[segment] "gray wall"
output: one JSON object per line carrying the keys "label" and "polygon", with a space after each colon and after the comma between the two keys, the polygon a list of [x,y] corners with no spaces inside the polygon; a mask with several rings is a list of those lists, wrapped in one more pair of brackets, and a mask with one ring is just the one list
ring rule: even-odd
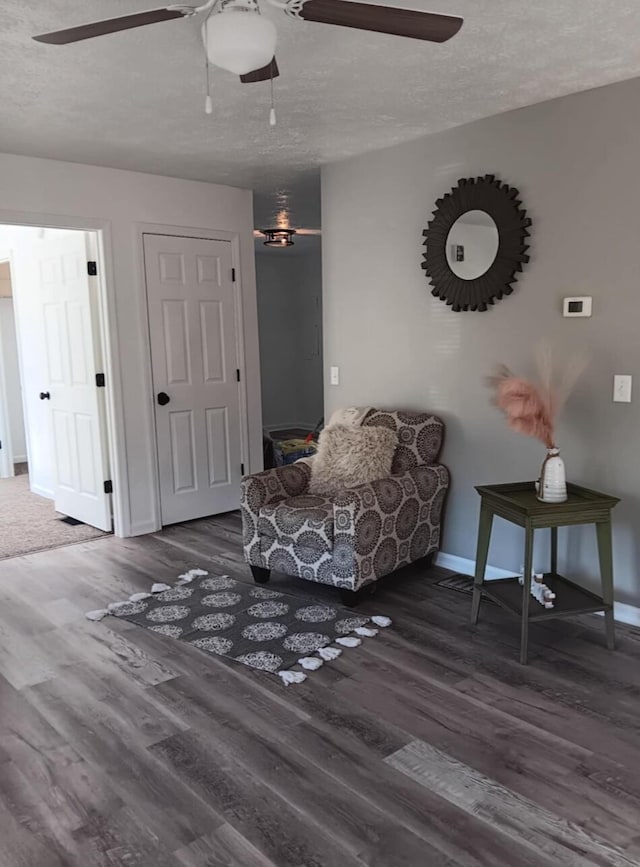
{"label": "gray wall", "polygon": [[262,389],[263,425],[269,429],[300,425],[313,427],[322,415],[323,407],[322,362],[322,288],[321,255],[319,241],[304,239],[307,248],[306,252],[292,254],[292,250],[258,250],[256,257],[256,270]]}
{"label": "gray wall", "polygon": [[[563,354],[586,349],[591,365],[565,410],[558,436],[570,480],[604,490],[623,498],[615,513],[616,596],[620,601],[639,605],[640,483],[638,436],[640,429],[640,379],[636,380],[633,404],[612,404],[613,373],[640,374],[638,327],[640,312],[638,204],[640,189],[638,162],[640,79],[516,111],[324,168],[322,182],[325,362],[341,368],[341,386],[325,385],[326,411],[354,404],[432,409],[448,423],[443,460],[451,469],[453,479],[442,550],[473,560],[479,503],[473,485],[537,478],[543,454],[542,444],[508,431],[501,416],[490,404],[483,377],[500,361],[523,373],[532,373],[534,346],[544,336]],[[431,296],[421,269],[422,233],[436,200],[462,177],[492,173],[519,189],[533,223],[531,262],[512,294],[486,313],[455,313]],[[587,581],[598,572],[593,528],[561,530],[561,552]],[[497,520],[489,563],[516,570],[522,562],[520,530]],[[593,295],[592,319],[563,319],[560,312],[563,295]],[[537,568],[545,567],[546,541],[541,533],[534,560]]]}

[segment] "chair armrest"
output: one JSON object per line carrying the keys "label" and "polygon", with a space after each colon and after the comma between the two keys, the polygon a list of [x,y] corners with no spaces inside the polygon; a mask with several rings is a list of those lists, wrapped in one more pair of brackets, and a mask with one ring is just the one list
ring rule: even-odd
{"label": "chair armrest", "polygon": [[446,467],[437,465],[420,465],[384,479],[350,488],[334,498],[334,571],[339,575],[354,575],[356,587],[389,573],[402,565],[416,560],[437,548],[442,510],[449,481],[449,473]]}
{"label": "chair armrest", "polygon": [[278,467],[244,477],[241,482],[241,511],[243,535],[243,544],[245,559],[252,565],[263,566],[258,529],[258,522],[260,511],[264,506],[287,498],[302,495],[307,491],[312,469],[306,464],[296,463]]}
{"label": "chair armrest", "polygon": [[432,465],[420,465],[413,467],[393,478],[411,479],[416,487],[416,493],[421,502],[430,504],[438,496],[440,509],[437,516],[433,515],[439,522],[444,497],[449,486],[450,476],[448,469],[444,465],[438,464]]}
{"label": "chair armrest", "polygon": [[241,505],[256,516],[262,507],[269,504],[289,497],[300,496],[307,492],[312,469],[306,464],[297,462],[292,464],[266,470],[261,472],[243,477],[241,484]]}

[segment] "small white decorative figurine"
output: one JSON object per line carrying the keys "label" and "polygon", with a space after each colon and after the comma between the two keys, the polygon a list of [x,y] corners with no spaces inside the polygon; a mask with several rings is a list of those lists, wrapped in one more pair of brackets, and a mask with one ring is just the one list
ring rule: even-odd
{"label": "small white decorative figurine", "polygon": [[[532,578],[530,590],[531,595],[541,604],[546,608],[553,608],[556,595],[543,581],[544,575],[541,573],[532,573]],[[522,574],[518,578],[520,585],[524,585],[524,578]]]}

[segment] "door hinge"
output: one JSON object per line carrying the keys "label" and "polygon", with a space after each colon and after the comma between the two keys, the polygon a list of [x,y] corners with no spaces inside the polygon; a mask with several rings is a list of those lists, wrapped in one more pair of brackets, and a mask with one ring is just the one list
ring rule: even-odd
{"label": "door hinge", "polygon": [[236,271],[235,267],[232,267],[231,272],[231,276],[232,282],[235,282],[236,280]]}
{"label": "door hinge", "polygon": [[105,387],[105,374],[103,373],[97,373],[96,376],[96,387],[102,388]]}
{"label": "door hinge", "polygon": [[241,380],[241,376],[240,369],[236,369],[236,376],[237,382],[240,382]]}
{"label": "door hinge", "polygon": [[244,475],[245,470],[244,469],[244,463],[241,463],[241,475]]}
{"label": "door hinge", "polygon": [[87,261],[87,272],[89,276],[96,276],[98,272],[97,269],[97,261]]}
{"label": "door hinge", "polygon": [[113,485],[112,480],[108,480],[104,482],[104,492],[105,494],[109,494],[113,493]]}

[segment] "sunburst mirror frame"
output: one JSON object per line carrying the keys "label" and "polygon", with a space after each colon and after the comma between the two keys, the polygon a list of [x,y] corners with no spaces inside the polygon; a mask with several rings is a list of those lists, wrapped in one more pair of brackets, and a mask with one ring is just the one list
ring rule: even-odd
{"label": "sunburst mirror frame", "polygon": [[[518,274],[529,261],[527,240],[532,222],[522,207],[517,189],[501,182],[493,175],[488,174],[482,177],[460,179],[448,194],[437,200],[433,216],[423,233],[425,250],[422,267],[432,288],[432,295],[446,302],[454,312],[469,311],[485,311],[498,300],[512,293]],[[485,211],[494,221],[498,230],[499,242],[496,257],[487,271],[476,279],[466,280],[457,276],[450,268],[446,251],[448,235],[455,222],[465,213],[474,210]]]}

